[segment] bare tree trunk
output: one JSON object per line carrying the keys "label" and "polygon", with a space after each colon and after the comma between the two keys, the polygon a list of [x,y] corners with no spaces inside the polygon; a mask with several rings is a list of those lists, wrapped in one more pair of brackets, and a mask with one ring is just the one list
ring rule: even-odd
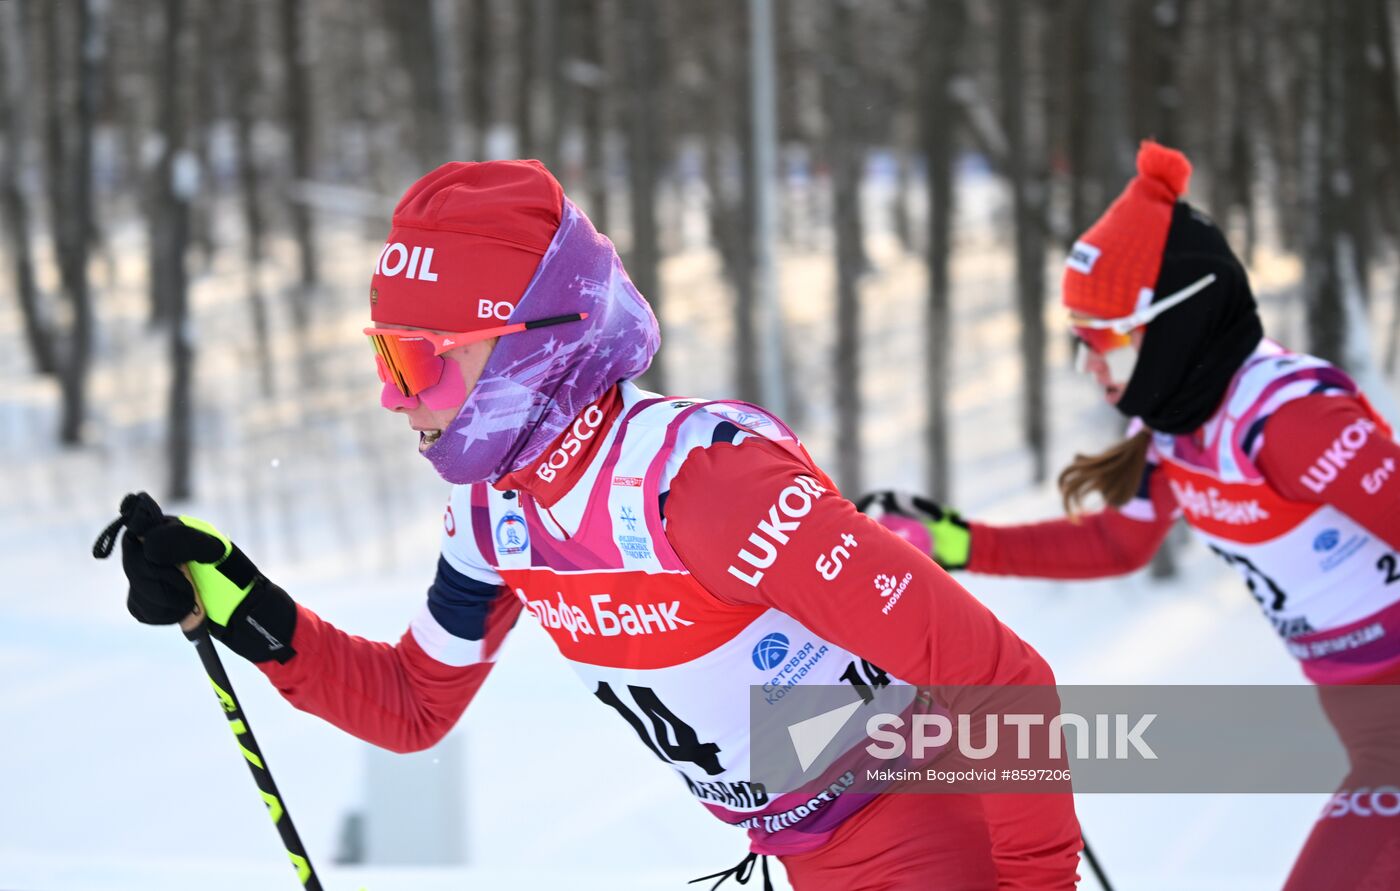
{"label": "bare tree trunk", "polygon": [[266,218],[261,192],[262,173],[254,142],[255,102],[261,90],[256,54],[244,51],[245,47],[256,45],[258,5],[249,3],[224,6],[223,41],[220,47],[223,67],[233,84],[232,97],[237,158],[237,175],[243,213],[248,305],[255,349],[257,354],[260,388],[264,396],[271,397],[275,390],[268,310],[261,283],[261,270],[265,258],[264,233]]}
{"label": "bare tree trunk", "polygon": [[1083,232],[1104,209],[1133,172],[1133,152],[1128,133],[1126,84],[1126,50],[1123,20],[1127,4],[1110,0],[1073,0],[1070,8],[1073,21],[1071,28],[1074,92],[1069,139],[1069,150],[1072,175],[1071,226],[1076,235]]}
{"label": "bare tree trunk", "polygon": [[8,234],[16,295],[20,306],[26,341],[36,372],[50,376],[58,371],[52,322],[46,317],[40,300],[34,267],[30,213],[30,197],[23,178],[32,118],[31,91],[25,87],[30,81],[27,47],[34,37],[30,23],[22,19],[18,3],[2,3],[0,7],[0,121],[0,133],[4,133],[4,158],[0,170],[0,211]]}
{"label": "bare tree trunk", "polygon": [[1236,179],[1232,156],[1236,150],[1236,133],[1243,104],[1241,93],[1243,86],[1237,80],[1235,58],[1239,37],[1235,24],[1239,0],[1227,0],[1207,7],[1206,26],[1210,50],[1208,54],[1209,88],[1206,92],[1211,124],[1209,131],[1209,210],[1228,233],[1235,209],[1240,205],[1240,184]]}
{"label": "bare tree trunk", "polygon": [[[363,136],[369,184],[376,190],[387,195],[399,186],[402,150],[393,112],[400,104],[391,94],[389,80],[380,73],[390,66],[394,53],[392,42],[382,28],[375,28],[377,18],[374,9],[366,4],[346,4],[347,29],[354,42],[352,50],[360,64],[344,78],[344,87],[353,90],[352,115],[354,125]],[[382,220],[371,225],[366,219],[367,234],[374,239],[383,235]]]}
{"label": "bare tree trunk", "polygon": [[1184,26],[1189,0],[1139,0],[1129,11],[1132,47],[1128,55],[1130,108],[1133,118],[1132,134],[1139,137],[1150,137],[1170,146],[1179,146],[1181,138],[1179,119],[1183,96],[1180,75],[1184,55],[1183,48]]}
{"label": "bare tree trunk", "polygon": [[1339,267],[1338,246],[1343,227],[1342,198],[1337,189],[1345,109],[1342,78],[1343,65],[1338,57],[1343,12],[1324,3],[1310,9],[1306,21],[1308,26],[1299,36],[1304,49],[1303,66],[1314,73],[1304,99],[1302,157],[1304,200],[1307,209],[1304,232],[1305,293],[1308,329],[1311,336],[1310,352],[1337,363],[1343,359],[1346,330],[1346,305],[1342,289],[1343,272]]}
{"label": "bare tree trunk", "polygon": [[216,247],[214,226],[216,191],[213,186],[211,127],[223,114],[216,101],[216,65],[207,63],[216,53],[218,15],[214,10],[203,9],[196,13],[194,26],[191,36],[196,42],[193,58],[206,61],[195,72],[196,97],[193,103],[191,127],[191,142],[201,179],[210,182],[210,188],[202,189],[191,205],[191,236],[193,244],[197,246],[200,265],[206,271],[212,268]]}
{"label": "bare tree trunk", "polygon": [[[150,63],[147,45],[146,22],[151,16],[144,4],[131,13],[112,17],[111,22],[110,108],[107,115],[116,122],[119,131],[117,139],[120,175],[124,182],[135,184],[148,182],[145,160],[142,155],[142,146],[149,129],[149,96],[152,91],[147,69]],[[141,188],[133,189],[139,197],[140,210],[144,215],[148,197]],[[0,5],[14,6],[13,2]]]}
{"label": "bare tree trunk", "polygon": [[515,28],[515,49],[513,63],[515,67],[514,88],[516,133],[515,156],[525,158],[534,157],[536,153],[537,139],[534,129],[535,119],[532,109],[535,89],[533,81],[543,73],[535,70],[533,14],[532,0],[513,0]]}
{"label": "bare tree trunk", "polygon": [[913,199],[913,176],[914,156],[908,144],[910,139],[906,131],[910,130],[907,119],[899,125],[900,134],[897,141],[896,158],[895,196],[893,202],[893,226],[894,232],[902,248],[911,255],[917,251],[910,203]]}
{"label": "bare tree trunk", "polygon": [[[651,304],[659,321],[662,317],[663,303],[659,273],[660,255],[657,227],[656,194],[659,175],[661,134],[657,132],[660,108],[658,89],[660,77],[659,50],[660,31],[657,5],[650,0],[627,0],[623,10],[624,53],[627,64],[627,103],[628,166],[631,242],[627,268],[634,283]],[[667,383],[663,365],[659,357],[643,377],[644,387],[654,391],[666,393]]]}
{"label": "bare tree trunk", "polygon": [[1069,168],[1069,214],[1072,237],[1077,237],[1086,230],[1101,208],[1099,201],[1101,189],[1092,146],[1092,135],[1096,122],[1094,42],[1090,37],[1092,15],[1091,0],[1069,0],[1067,13],[1068,103],[1066,142],[1065,146]]}
{"label": "bare tree trunk", "polygon": [[531,0],[534,16],[533,65],[537,70],[532,82],[535,91],[531,101],[531,112],[536,120],[532,128],[538,143],[536,155],[562,181],[566,175],[562,167],[561,146],[564,130],[563,120],[573,112],[564,103],[563,67],[561,63],[567,46],[565,34],[566,13],[558,0]]}
{"label": "bare tree trunk", "polygon": [[[775,2],[773,6],[777,72],[776,99],[778,116],[780,217],[782,242],[787,246],[808,251],[812,246],[815,214],[810,213],[813,193],[812,174],[812,146],[817,140],[812,130],[814,116],[807,113],[812,104],[804,98],[812,93],[812,84],[819,84],[820,73],[810,59],[821,52],[815,32],[820,24],[808,11],[812,5],[801,6],[788,2]],[[788,406],[790,414],[801,400],[795,400]]]}
{"label": "bare tree trunk", "polygon": [[68,159],[71,153],[68,129],[63,116],[72,103],[64,61],[66,57],[62,16],[69,7],[54,3],[43,3],[21,8],[37,17],[35,24],[40,38],[44,100],[40,106],[44,112],[43,133],[44,181],[53,239],[57,254],[62,258],[67,248],[61,221],[69,205]]}
{"label": "bare tree trunk", "polygon": [[1002,106],[1008,142],[1009,172],[1014,207],[1017,305],[1019,310],[1022,369],[1022,432],[1033,461],[1033,481],[1043,483],[1048,476],[1047,453],[1046,332],[1044,322],[1044,286],[1045,242],[1037,218],[1044,215],[1045,186],[1041,178],[1030,173],[1034,158],[1040,157],[1039,146],[1033,147],[1028,134],[1027,105],[1024,94],[1028,87],[1022,63],[1028,44],[1022,4],[1016,0],[1000,0],[998,23],[998,56]]}
{"label": "bare tree trunk", "polygon": [[853,0],[835,0],[829,35],[830,39],[825,102],[828,118],[828,149],[832,171],[836,272],[836,340],[833,365],[835,408],[836,482],[843,491],[856,494],[862,490],[860,359],[861,326],[859,279],[864,270],[859,196],[863,155],[859,106],[860,78],[856,57],[856,15]]}
{"label": "bare tree trunk", "polygon": [[465,0],[459,12],[459,32],[465,33],[460,45],[470,48],[469,56],[460,69],[468,81],[461,93],[470,99],[464,118],[471,123],[469,154],[470,159],[483,160],[487,157],[487,143],[491,118],[491,98],[493,64],[494,60],[491,6],[489,0]]}
{"label": "bare tree trunk", "polygon": [[[689,112],[672,100],[674,86],[672,60],[668,52],[670,35],[683,33],[678,27],[681,4],[657,3],[656,56],[653,66],[656,82],[653,88],[657,96],[658,117],[652,122],[656,131],[654,168],[657,172],[658,254],[664,256],[677,250],[680,244],[681,220],[684,209],[682,193],[684,184],[681,179],[667,176],[667,159],[674,159],[681,154],[681,137],[688,130]],[[735,6],[736,17],[742,18],[747,14],[742,6]]]}
{"label": "bare tree trunk", "polygon": [[464,75],[470,44],[464,37],[466,33],[459,20],[470,12],[457,0],[429,0],[434,30],[433,39],[437,61],[433,74],[433,90],[440,104],[440,119],[436,124],[442,131],[440,137],[444,150],[443,156],[438,159],[438,164],[466,160],[470,142],[470,125],[469,108],[462,89],[467,79]]}
{"label": "bare tree trunk", "polygon": [[1273,195],[1279,220],[1278,233],[1282,249],[1301,253],[1308,213],[1303,195],[1303,136],[1306,128],[1302,120],[1303,110],[1298,99],[1314,86],[1298,62],[1305,21],[1312,15],[1308,7],[1284,4],[1274,7],[1262,23],[1259,55],[1264,68],[1275,75],[1262,80],[1256,93],[1259,97],[1261,124],[1271,137],[1265,143],[1274,167]]}
{"label": "bare tree trunk", "polygon": [[[96,0],[83,0],[72,5],[74,16],[71,55],[62,49],[65,42],[61,11],[46,3],[43,8],[50,86],[62,98],[50,112],[50,145],[58,151],[48,156],[59,182],[51,182],[51,197],[60,199],[52,208],[52,220],[61,281],[71,309],[72,324],[61,355],[62,412],[58,439],[65,445],[80,444],[85,411],[86,381],[93,339],[93,315],[87,265],[93,225],[92,171],[93,140],[98,76],[105,51],[104,30],[100,5]],[[72,58],[73,77],[63,78],[64,62]]]}
{"label": "bare tree trunk", "polygon": [[753,169],[747,157],[752,131],[748,85],[747,40],[742,16],[716,18],[707,32],[704,44],[704,89],[699,99],[705,123],[705,176],[709,197],[710,237],[722,260],[722,273],[734,296],[735,356],[735,385],[739,398],[752,402],[761,401],[757,353],[758,349],[754,301]]}
{"label": "bare tree trunk", "polygon": [[1252,263],[1258,244],[1258,218],[1255,207],[1255,183],[1257,164],[1254,137],[1258,130],[1260,117],[1256,110],[1260,91],[1254,82],[1259,61],[1257,30],[1249,25],[1247,8],[1239,5],[1232,7],[1233,29],[1240,37],[1231,55],[1234,64],[1236,89],[1239,112],[1236,117],[1230,154],[1230,177],[1235,183],[1237,205],[1243,217],[1244,233],[1243,250],[1245,262]]}
{"label": "bare tree trunk", "polygon": [[1095,129],[1097,164],[1101,172],[1103,193],[1092,213],[1097,217],[1134,173],[1134,143],[1129,133],[1126,86],[1127,56],[1125,16],[1126,6],[1116,0],[1091,0],[1091,35],[1094,47],[1093,66],[1095,95],[1099,110]]}
{"label": "bare tree trunk", "polygon": [[441,29],[433,0],[384,0],[382,11],[398,57],[407,71],[411,107],[410,126],[418,167],[425,172],[449,159],[452,124],[455,116],[447,101],[439,74],[443,61],[439,35]]}
{"label": "bare tree trunk", "polygon": [[[1400,104],[1400,68],[1397,64],[1393,20],[1387,0],[1374,0],[1374,11],[1376,24],[1372,38],[1380,64],[1375,72],[1376,98],[1379,117],[1377,143],[1381,150],[1375,166],[1381,184],[1378,202],[1387,231],[1392,241],[1400,238],[1400,176],[1396,173],[1400,164]],[[1383,363],[1385,374],[1393,374],[1400,359],[1400,290],[1391,297],[1394,304]]]}
{"label": "bare tree trunk", "polygon": [[[1011,161],[1005,128],[992,109],[992,105],[981,97],[972,77],[960,77],[954,83],[951,94],[960,117],[966,123],[968,135],[978,151],[983,155],[995,173],[1011,178]],[[1044,213],[1033,220],[1040,230],[1043,238],[1050,240],[1068,249],[1072,243],[1074,234],[1050,214],[1047,200],[1044,205]],[[1092,176],[1082,181],[1076,176],[1070,184],[1076,194],[1085,189],[1085,183],[1092,183]]]}
{"label": "bare tree trunk", "polygon": [[923,96],[920,111],[921,140],[927,160],[928,234],[926,245],[929,286],[926,321],[925,361],[927,489],[937,500],[952,501],[948,392],[951,380],[952,322],[949,275],[955,197],[953,173],[955,140],[953,128],[949,126],[955,106],[952,93],[959,70],[958,54],[966,29],[966,7],[962,0],[927,0],[924,11],[923,70]]}
{"label": "bare tree trunk", "polygon": [[309,49],[305,34],[306,0],[279,0],[281,12],[280,24],[285,83],[285,117],[291,143],[292,174],[294,179],[290,210],[299,257],[300,288],[296,289],[292,302],[292,317],[298,328],[305,328],[309,320],[311,290],[319,283],[319,265],[311,208],[299,195],[301,187],[313,178],[314,151]]}
{"label": "bare tree trunk", "polygon": [[1367,179],[1376,183],[1373,199],[1376,206],[1378,233],[1394,241],[1400,237],[1400,174],[1397,168],[1400,164],[1400,72],[1397,68],[1392,19],[1387,0],[1370,0],[1367,5],[1370,18],[1369,31],[1366,40],[1366,55],[1375,61],[1370,71],[1370,92],[1375,116],[1373,139],[1368,156]]}
{"label": "bare tree trunk", "polygon": [[[1365,311],[1370,305],[1370,271],[1376,251],[1374,224],[1377,177],[1371,169],[1370,161],[1375,149],[1375,122],[1377,115],[1370,82],[1370,71],[1378,60],[1378,51],[1368,45],[1372,29],[1377,25],[1371,18],[1372,5],[1365,2],[1346,4],[1337,45],[1343,85],[1344,110],[1341,157],[1345,186],[1341,191],[1343,226],[1351,244],[1350,286],[1360,305],[1349,307],[1349,311]],[[1351,321],[1365,325],[1365,318]]]}
{"label": "bare tree trunk", "polygon": [[612,0],[590,0],[584,18],[580,44],[586,48],[594,79],[590,89],[584,91],[583,127],[587,159],[586,163],[585,192],[590,217],[599,231],[606,233],[610,232],[608,138],[612,123],[610,98],[615,87],[615,65],[609,39],[613,20]]}
{"label": "bare tree trunk", "polygon": [[190,207],[198,163],[187,146],[187,122],[182,80],[188,76],[182,56],[186,27],[186,0],[164,0],[165,28],[162,51],[160,110],[160,128],[163,139],[162,152],[157,169],[158,206],[153,223],[153,239],[158,243],[161,262],[151,273],[163,282],[161,290],[170,304],[169,334],[171,380],[168,398],[168,495],[177,500],[192,496],[192,398],[194,355],[188,324],[186,254],[190,236]]}

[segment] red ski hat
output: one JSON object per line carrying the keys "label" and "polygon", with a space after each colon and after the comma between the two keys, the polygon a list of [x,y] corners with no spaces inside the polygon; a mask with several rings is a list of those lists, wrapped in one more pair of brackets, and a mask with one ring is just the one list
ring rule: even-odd
{"label": "red ski hat", "polygon": [[1142,141],[1137,158],[1138,174],[1104,213],[1075,243],[1066,261],[1062,287],[1062,301],[1070,311],[1099,318],[1120,318],[1151,304],[1176,201],[1185,193],[1192,167],[1183,153],[1149,140]]}
{"label": "red ski hat", "polygon": [[376,263],[370,289],[371,319],[380,326],[416,326],[460,333],[499,326],[509,319],[560,225],[563,202],[562,187],[538,160],[508,160],[484,162],[454,162],[442,165],[409,187],[394,211],[391,231]]}

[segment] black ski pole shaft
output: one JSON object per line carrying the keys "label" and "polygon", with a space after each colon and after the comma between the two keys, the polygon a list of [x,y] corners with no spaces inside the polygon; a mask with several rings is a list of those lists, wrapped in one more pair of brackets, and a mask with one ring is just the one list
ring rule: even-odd
{"label": "black ski pole shaft", "polygon": [[1104,891],[1113,891],[1113,888],[1092,850],[1086,838],[1081,835],[1084,856],[1100,885]]}
{"label": "black ski pole shaft", "polygon": [[187,639],[193,644],[211,683],[264,802],[302,884],[307,891],[322,891],[322,887],[275,783],[246,718],[234,694],[233,687],[207,630],[202,623],[194,629],[184,632]]}

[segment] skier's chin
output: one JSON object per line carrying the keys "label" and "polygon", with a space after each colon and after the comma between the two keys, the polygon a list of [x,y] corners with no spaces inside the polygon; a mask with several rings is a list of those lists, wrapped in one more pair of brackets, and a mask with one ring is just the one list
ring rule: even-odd
{"label": "skier's chin", "polygon": [[1123,391],[1123,387],[1115,384],[1110,384],[1104,387],[1104,399],[1110,405],[1116,405],[1122,397]]}

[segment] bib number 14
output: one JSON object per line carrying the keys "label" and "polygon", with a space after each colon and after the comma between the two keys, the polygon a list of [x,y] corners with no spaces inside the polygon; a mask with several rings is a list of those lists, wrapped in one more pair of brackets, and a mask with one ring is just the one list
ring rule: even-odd
{"label": "bib number 14", "polygon": [[633,729],[644,743],[661,759],[673,764],[684,762],[695,764],[712,776],[723,773],[718,757],[721,748],[713,742],[701,743],[693,727],[680,719],[663,703],[651,688],[628,685],[628,690],[641,715],[626,707],[608,682],[599,682],[594,696],[617,712]]}

